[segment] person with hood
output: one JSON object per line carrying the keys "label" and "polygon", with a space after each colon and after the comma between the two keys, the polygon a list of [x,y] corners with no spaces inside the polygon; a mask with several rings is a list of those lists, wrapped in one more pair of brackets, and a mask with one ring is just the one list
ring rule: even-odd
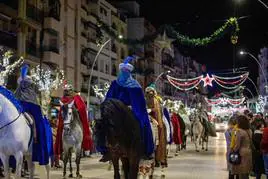
{"label": "person with hood", "polygon": [[31,77],[26,74],[28,74],[29,66],[25,64],[21,68],[21,74],[18,80],[18,87],[15,93],[16,98],[21,101],[20,102],[22,106],[23,110],[23,111],[29,114],[33,117],[34,121],[34,127],[36,134],[34,134],[33,153],[32,160],[35,162],[39,162],[39,165],[48,165],[50,156],[49,151],[49,145],[47,139],[47,133],[49,132],[47,126],[46,127],[46,122],[43,116],[42,111],[37,99],[39,91],[38,92],[38,87],[34,82]]}
{"label": "person with hood", "polygon": [[[124,61],[124,62],[119,65],[120,72],[116,80],[113,81],[106,95],[106,99],[104,100],[111,99],[116,99],[121,101],[127,106],[131,106],[131,108],[135,117],[139,122],[141,131],[142,140],[144,148],[144,153],[143,158],[147,159],[150,158],[153,153],[154,149],[154,145],[152,132],[150,124],[149,116],[146,108],[146,104],[144,94],[142,88],[137,80],[133,79],[131,73],[135,68],[128,62],[133,61],[134,57],[128,56]],[[100,162],[108,162],[111,158],[110,154],[106,146],[106,140],[104,136],[100,134],[97,138],[97,150],[104,156],[100,160]]]}
{"label": "person with hood", "polygon": [[[75,106],[78,111],[80,120],[81,120],[83,130],[83,134],[82,149],[86,152],[90,152],[93,148],[93,141],[91,137],[91,133],[89,127],[89,122],[86,107],[86,105],[84,101],[80,95],[74,92],[73,86],[66,81],[65,80],[64,87],[64,92],[63,97],[59,100],[64,104],[68,104],[72,102],[73,100]],[[62,118],[62,115],[59,115],[56,138],[55,147],[55,155],[57,155],[58,156],[62,154],[63,150],[62,138],[63,132],[64,122]],[[58,113],[61,114],[61,111]]]}

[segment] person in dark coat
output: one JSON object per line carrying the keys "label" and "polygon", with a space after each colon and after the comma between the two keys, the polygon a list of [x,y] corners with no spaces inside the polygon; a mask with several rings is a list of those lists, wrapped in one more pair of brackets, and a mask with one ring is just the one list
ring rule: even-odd
{"label": "person in dark coat", "polygon": [[264,128],[263,131],[263,133],[261,143],[261,149],[263,157],[264,165],[264,166],[266,177],[268,179],[268,128]]}
{"label": "person in dark coat", "polygon": [[264,127],[261,121],[256,121],[255,126],[255,130],[253,136],[253,143],[255,150],[253,150],[253,169],[256,176],[256,179],[261,179],[261,175],[265,173],[264,170],[264,163],[262,153],[260,147],[263,133],[262,135],[262,133],[261,129]]}

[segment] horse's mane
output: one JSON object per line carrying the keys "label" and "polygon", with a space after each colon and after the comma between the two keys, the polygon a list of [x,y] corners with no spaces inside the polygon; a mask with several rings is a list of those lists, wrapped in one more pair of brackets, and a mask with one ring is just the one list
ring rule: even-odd
{"label": "horse's mane", "polygon": [[0,94],[1,94],[5,97],[15,106],[18,111],[18,112],[22,112],[23,110],[23,109],[20,102],[18,101],[20,100],[17,100],[12,92],[5,88],[1,86],[0,87]]}
{"label": "horse's mane", "polygon": [[81,128],[82,129],[83,129],[82,122],[81,122],[79,114],[77,109],[75,108],[74,107],[73,113],[74,117],[73,115],[75,121]]}
{"label": "horse's mane", "polygon": [[128,146],[132,145],[134,141],[135,142],[137,146],[138,142],[141,142],[141,136],[140,127],[138,122],[135,118],[131,110],[124,104],[120,101],[115,99],[108,99],[101,104],[101,112],[102,118],[103,130],[108,131],[108,128],[111,127],[115,128],[115,130],[120,130],[123,132],[122,139],[125,143]]}

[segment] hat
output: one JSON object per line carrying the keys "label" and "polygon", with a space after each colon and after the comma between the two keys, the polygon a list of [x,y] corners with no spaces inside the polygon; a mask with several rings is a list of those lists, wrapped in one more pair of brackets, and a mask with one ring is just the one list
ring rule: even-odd
{"label": "hat", "polygon": [[19,76],[23,79],[25,79],[28,73],[29,67],[29,65],[25,64],[21,67],[21,76]]}
{"label": "hat", "polygon": [[156,92],[156,87],[155,83],[151,83],[145,90],[147,92],[152,91]]}
{"label": "hat", "polygon": [[130,72],[132,72],[134,69],[133,65],[129,64],[131,63],[128,63],[135,59],[135,58],[131,56],[127,56],[129,57],[125,58],[124,62],[120,64],[119,65],[119,70],[125,69],[126,70]]}

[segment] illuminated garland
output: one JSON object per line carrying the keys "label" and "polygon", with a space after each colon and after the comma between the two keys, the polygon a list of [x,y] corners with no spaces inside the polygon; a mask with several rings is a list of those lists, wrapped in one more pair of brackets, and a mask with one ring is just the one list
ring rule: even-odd
{"label": "illuminated garland", "polygon": [[192,89],[198,86],[200,83],[203,77],[201,76],[195,78],[187,79],[179,79],[172,77],[168,75],[167,74],[167,78],[170,83],[171,84],[176,88],[180,90],[187,91]]}
{"label": "illuminated garland", "polygon": [[[7,80],[8,76],[12,74],[16,68],[17,68],[22,65],[24,61],[23,57],[21,57],[16,61],[12,64],[10,64],[10,59],[13,55],[14,54],[10,51],[6,51],[1,55],[0,64],[0,68],[1,66],[0,73],[0,85],[5,86],[6,86],[7,82]],[[3,50],[1,49],[1,51],[5,51]]]}
{"label": "illuminated garland", "polygon": [[212,75],[212,78],[213,76],[215,82],[220,86],[223,88],[232,90],[235,89],[240,86],[245,82],[248,77],[249,73],[246,73],[239,76],[231,77],[221,77],[216,75]]}
{"label": "illuminated garland", "polygon": [[220,86],[223,88],[228,89],[235,89],[239,87],[245,82],[248,77],[249,73],[246,73],[239,76],[231,77],[221,77],[213,74],[211,78],[208,74],[206,76],[202,76],[202,75],[195,78],[187,79],[181,79],[172,77],[168,75],[167,74],[167,78],[171,85],[180,90],[181,90],[185,91],[190,90],[198,86],[201,82],[202,80],[204,88],[205,87],[208,86],[212,86],[212,82],[214,81]]}
{"label": "illuminated garland", "polygon": [[231,42],[236,45],[238,38],[239,27],[238,23],[237,18],[233,17],[228,19],[224,24],[223,26],[218,29],[213,33],[209,36],[204,38],[192,38],[188,36],[184,35],[183,35],[178,32],[170,25],[164,25],[160,26],[160,28],[156,30],[156,32],[150,35],[144,36],[143,38],[139,39],[131,39],[125,38],[114,29],[113,29],[99,18],[96,14],[91,14],[92,16],[96,18],[98,24],[97,37],[98,35],[97,43],[102,44],[102,43],[104,36],[101,31],[102,30],[106,33],[112,38],[118,41],[119,42],[129,45],[136,46],[134,45],[146,44],[154,41],[157,37],[157,35],[162,33],[165,31],[168,35],[176,40],[181,44],[189,46],[205,46],[215,41],[220,38],[229,31],[231,31]]}
{"label": "illuminated garland", "polygon": [[206,102],[210,105],[225,105],[229,104],[233,106],[237,106],[243,104],[243,103],[245,100],[244,96],[243,98],[231,99],[233,98],[221,98],[223,97],[216,99],[211,99],[205,98]]}

